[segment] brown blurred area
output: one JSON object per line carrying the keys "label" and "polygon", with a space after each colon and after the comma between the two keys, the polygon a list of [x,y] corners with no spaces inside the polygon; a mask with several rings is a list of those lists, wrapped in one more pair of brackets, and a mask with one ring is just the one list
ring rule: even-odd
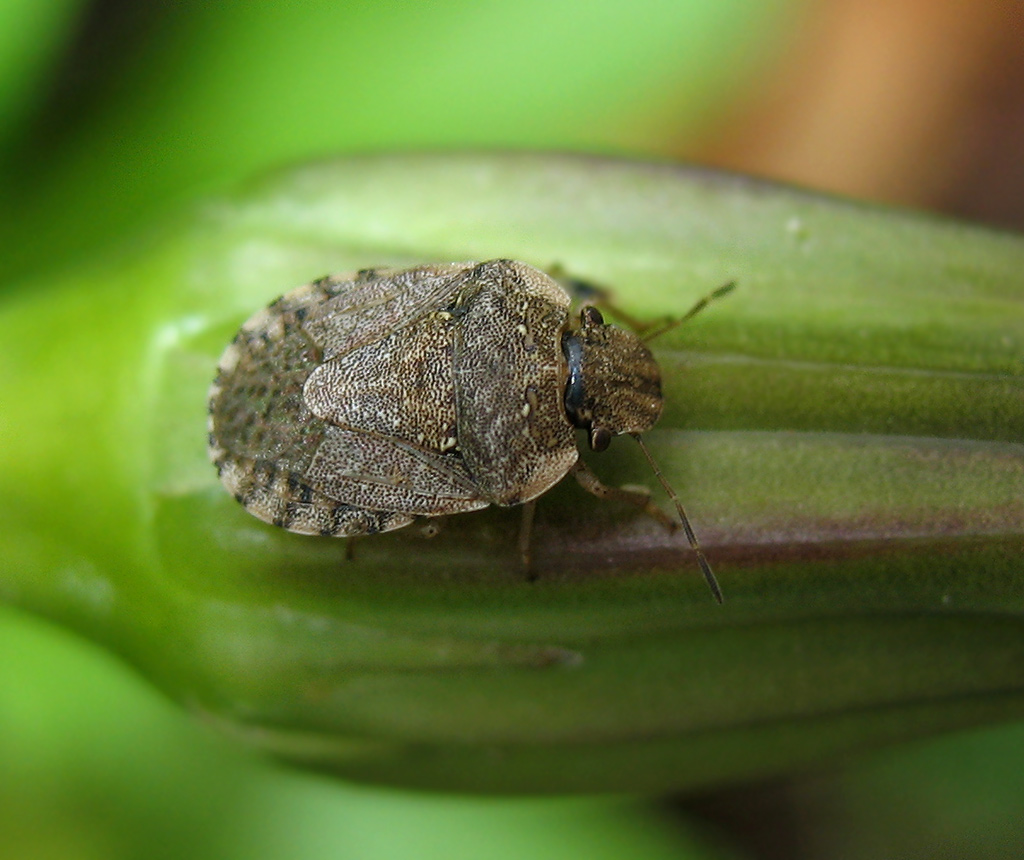
{"label": "brown blurred area", "polygon": [[1018,0],[812,0],[779,65],[698,148],[680,154],[691,159],[860,198],[926,208],[1015,229],[1024,229],[1024,4]]}

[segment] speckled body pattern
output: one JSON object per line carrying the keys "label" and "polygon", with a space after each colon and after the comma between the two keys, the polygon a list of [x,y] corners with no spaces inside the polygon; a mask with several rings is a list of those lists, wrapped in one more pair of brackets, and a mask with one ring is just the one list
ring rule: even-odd
{"label": "speckled body pattern", "polygon": [[[209,395],[209,453],[224,485],[252,515],[298,533],[343,536],[381,532],[401,527],[418,518],[476,510],[490,504],[513,505],[537,498],[570,471],[578,459],[575,426],[582,422],[565,411],[570,374],[565,339],[582,330],[570,324],[570,297],[554,279],[525,263],[500,260],[375,270],[323,278],[284,295],[245,323],[223,355]],[[635,336],[610,326],[593,326],[594,339],[632,338],[647,380],[638,388],[633,378],[623,380],[631,398],[642,397],[642,419],[612,432],[634,432],[651,427],[661,411],[660,383],[653,359]],[[575,404],[589,421],[605,399],[601,378],[587,381],[588,399],[582,401],[583,381],[575,379]],[[590,362],[602,378],[619,371],[601,367],[602,349],[597,347]]]}

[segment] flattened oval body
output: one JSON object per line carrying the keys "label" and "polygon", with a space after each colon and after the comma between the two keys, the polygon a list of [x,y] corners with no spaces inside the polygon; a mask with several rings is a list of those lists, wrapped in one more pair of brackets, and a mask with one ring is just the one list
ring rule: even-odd
{"label": "flattened oval body", "polygon": [[288,293],[247,321],[223,354],[209,397],[209,452],[224,485],[256,517],[296,532],[341,536],[385,531],[406,525],[414,519],[529,501],[561,479],[577,460],[575,433],[562,402],[568,373],[561,343],[568,324],[569,297],[553,279],[526,264],[500,260],[477,264],[467,263],[367,271],[322,279]]}

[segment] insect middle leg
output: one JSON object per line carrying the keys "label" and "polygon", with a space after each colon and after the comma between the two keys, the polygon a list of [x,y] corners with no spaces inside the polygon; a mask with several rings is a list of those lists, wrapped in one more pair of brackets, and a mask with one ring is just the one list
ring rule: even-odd
{"label": "insect middle leg", "polygon": [[581,486],[588,492],[602,499],[625,502],[638,508],[651,517],[664,525],[669,531],[674,531],[679,527],[678,523],[655,504],[651,500],[649,491],[622,487],[612,487],[602,483],[597,476],[582,460],[578,460],[573,469],[573,475]]}
{"label": "insect middle leg", "polygon": [[536,575],[532,569],[532,559],[530,549],[533,525],[536,507],[536,499],[524,503],[517,545],[520,555],[523,570],[530,581],[536,580]]}

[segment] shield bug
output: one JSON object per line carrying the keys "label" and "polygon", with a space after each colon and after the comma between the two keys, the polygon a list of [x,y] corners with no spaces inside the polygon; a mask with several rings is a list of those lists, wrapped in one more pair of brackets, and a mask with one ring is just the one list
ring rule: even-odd
{"label": "shield bug", "polygon": [[[614,435],[633,435],[673,502],[692,549],[717,600],[722,595],[677,496],[654,463],[640,436],[657,422],[663,406],[658,365],[638,334],[605,323],[597,307],[585,306],[576,318],[568,292],[551,276],[520,261],[496,261],[426,265],[408,269],[374,269],[323,278],[289,292],[247,320],[223,354],[209,396],[209,454],[224,485],[249,512],[264,521],[304,535],[353,536],[398,529],[418,519],[475,510],[491,505],[527,504],[519,546],[526,560],[533,501],[570,472],[592,494],[626,500],[671,523],[645,493],[605,486],[578,457],[576,428],[586,429],[592,450],[604,450]],[[704,298],[683,320],[707,304]]]}

